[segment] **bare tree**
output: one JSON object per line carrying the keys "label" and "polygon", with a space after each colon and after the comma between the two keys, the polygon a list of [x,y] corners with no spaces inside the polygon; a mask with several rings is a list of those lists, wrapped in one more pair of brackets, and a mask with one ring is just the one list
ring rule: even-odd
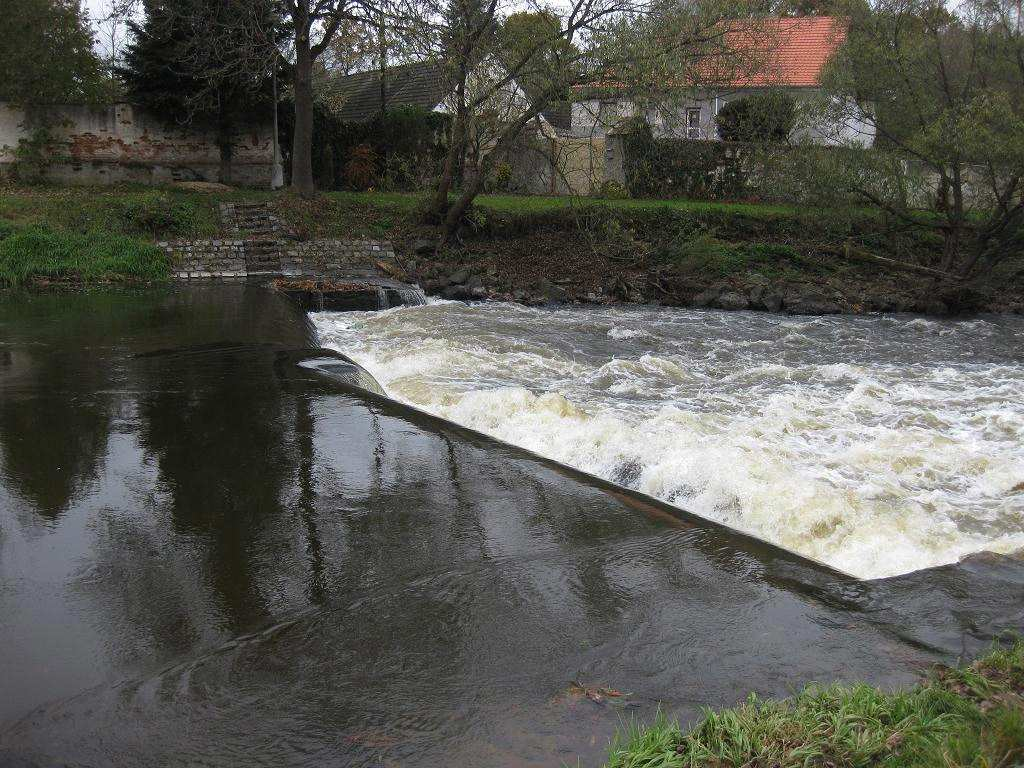
{"label": "bare tree", "polygon": [[[423,15],[436,21],[434,34],[450,80],[449,108],[453,115],[452,136],[442,174],[427,206],[426,219],[443,225],[442,240],[454,233],[496,163],[530,125],[542,127],[542,113],[554,102],[562,101],[586,87],[608,87],[639,104],[653,101],[659,93],[689,89],[701,81],[722,77],[728,19],[752,14],[743,1],[704,0],[686,5],[662,0],[572,0],[558,9],[527,5],[554,23],[538,24],[529,39],[519,38],[510,46],[500,33],[508,8],[522,14],[523,3],[502,7],[499,0],[444,0]],[[460,191],[449,205],[458,166],[467,158],[467,150],[489,120],[490,133],[478,157],[470,157]],[[718,57],[719,67],[708,67]]]}
{"label": "bare tree", "polygon": [[864,123],[878,135],[873,149],[856,142],[820,174],[819,183],[829,189],[846,191],[867,204],[879,208],[910,229],[932,233],[942,241],[942,255],[935,267],[968,277],[1024,250],[1024,43],[1016,8],[999,0],[967,0],[958,4],[941,0],[881,0],[871,8],[854,9],[850,34],[826,81],[832,98],[824,105],[829,121],[850,131]]}

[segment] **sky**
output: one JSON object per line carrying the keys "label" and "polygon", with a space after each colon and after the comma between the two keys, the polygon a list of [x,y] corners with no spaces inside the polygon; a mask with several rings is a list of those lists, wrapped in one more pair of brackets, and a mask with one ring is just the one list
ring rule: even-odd
{"label": "sky", "polygon": [[123,45],[126,30],[122,23],[114,27],[109,23],[103,24],[98,22],[110,15],[114,0],[83,0],[83,5],[89,16],[97,33],[96,44],[96,49],[102,56],[107,57],[111,52],[111,33],[114,33],[114,45],[118,46]]}

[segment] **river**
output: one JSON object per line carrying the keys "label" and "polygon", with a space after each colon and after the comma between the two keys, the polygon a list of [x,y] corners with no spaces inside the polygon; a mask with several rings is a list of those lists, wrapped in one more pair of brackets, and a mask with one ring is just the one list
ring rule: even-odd
{"label": "river", "polygon": [[[977,653],[1006,631],[1024,631],[1024,562],[991,554],[888,579],[862,581],[721,524],[384,397],[370,378],[340,354],[317,346],[305,316],[269,290],[244,286],[189,286],[162,290],[0,295],[0,762],[1,766],[231,767],[600,765],[615,727],[662,711],[691,723],[705,706],[735,705],[752,691],[777,698],[810,681],[862,681],[887,686],[912,684],[931,665]],[[509,366],[495,363],[488,379],[466,350],[512,344],[509,333],[527,318],[535,330],[505,354],[554,360],[580,347],[573,377],[531,361],[534,393],[556,392],[555,377],[580,379],[579,392],[601,389],[585,371],[607,365],[629,334],[653,333],[640,310],[576,313],[438,306],[352,318],[348,331],[333,317],[335,343],[370,358],[356,340],[375,327],[404,326],[407,335],[391,333],[396,358],[420,345],[423,361],[406,366],[405,398],[418,386],[457,407],[459,388],[507,401]],[[784,319],[665,314],[695,336],[704,325],[767,327]],[[595,403],[565,389],[552,399],[553,424],[569,425]],[[607,407],[644,421],[640,395],[610,393]],[[464,366],[464,383],[433,386],[427,377],[455,380],[455,365]],[[430,372],[431,362],[451,353],[451,367]],[[425,346],[419,341],[431,325],[441,341]],[[952,343],[937,331],[921,345]],[[969,369],[972,350],[950,368]],[[626,416],[606,416],[616,429]]]}
{"label": "river", "polygon": [[1024,547],[1024,319],[1018,317],[941,321],[908,316],[804,317],[657,308],[537,309],[511,304],[440,303],[379,313],[315,315],[323,344],[345,352],[370,371],[393,398],[772,542],[862,578],[888,576],[955,561],[978,550],[1011,552]]}

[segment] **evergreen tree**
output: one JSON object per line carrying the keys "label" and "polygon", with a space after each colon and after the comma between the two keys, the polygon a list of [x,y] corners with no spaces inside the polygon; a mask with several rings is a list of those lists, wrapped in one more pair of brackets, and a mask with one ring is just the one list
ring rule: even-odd
{"label": "evergreen tree", "polygon": [[102,64],[93,50],[93,35],[77,0],[5,0],[0,15],[0,100],[20,105],[94,102],[103,99],[105,82]]}
{"label": "evergreen tree", "polygon": [[118,72],[125,82],[129,100],[171,123],[214,129],[220,154],[220,181],[231,184],[233,145],[239,126],[266,115],[273,108],[270,96],[270,76],[277,59],[274,43],[274,20],[271,3],[248,0],[146,0],[144,21],[129,23],[132,38]]}

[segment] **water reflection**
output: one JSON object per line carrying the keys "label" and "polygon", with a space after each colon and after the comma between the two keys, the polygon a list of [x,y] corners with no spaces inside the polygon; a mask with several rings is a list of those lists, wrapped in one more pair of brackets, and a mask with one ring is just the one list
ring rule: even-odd
{"label": "water reflection", "polygon": [[[0,350],[0,459],[7,486],[30,502],[37,514],[53,521],[65,511],[75,496],[96,479],[105,452],[115,398],[102,350],[93,351],[97,337],[78,347],[65,349],[60,336],[74,321],[73,314],[52,297],[36,297],[30,301],[16,300],[12,302],[8,324],[16,325],[19,317],[47,318],[48,328],[33,343]],[[54,345],[59,345],[63,354],[54,354]],[[16,344],[18,339],[8,339],[7,344]]]}
{"label": "water reflection", "polygon": [[[21,416],[68,387],[107,403],[102,455],[42,535],[27,535],[47,510],[9,470],[0,483],[0,687],[12,693],[0,700],[0,763],[154,765],[538,765],[596,759],[624,711],[572,697],[572,680],[624,689],[638,715],[650,715],[659,703],[685,719],[705,705],[731,704],[752,689],[777,696],[810,679],[864,679],[885,684],[907,682],[925,665],[986,643],[1003,628],[1024,626],[1005,601],[1024,599],[1022,569],[1006,559],[937,571],[922,577],[866,585],[705,521],[673,515],[670,508],[393,403],[350,390],[298,362],[324,351],[304,350],[307,330],[291,310],[260,290],[161,292],[125,297],[123,322],[93,318],[92,297],[77,297],[77,322],[64,326],[64,347],[91,348],[88,356],[65,355],[61,346],[41,346],[44,311],[21,315],[0,303],[0,324],[11,333],[3,389],[19,398],[3,433],[6,446],[36,427],[52,438],[67,425],[49,419],[34,427]],[[11,377],[23,354],[61,374]]]}

